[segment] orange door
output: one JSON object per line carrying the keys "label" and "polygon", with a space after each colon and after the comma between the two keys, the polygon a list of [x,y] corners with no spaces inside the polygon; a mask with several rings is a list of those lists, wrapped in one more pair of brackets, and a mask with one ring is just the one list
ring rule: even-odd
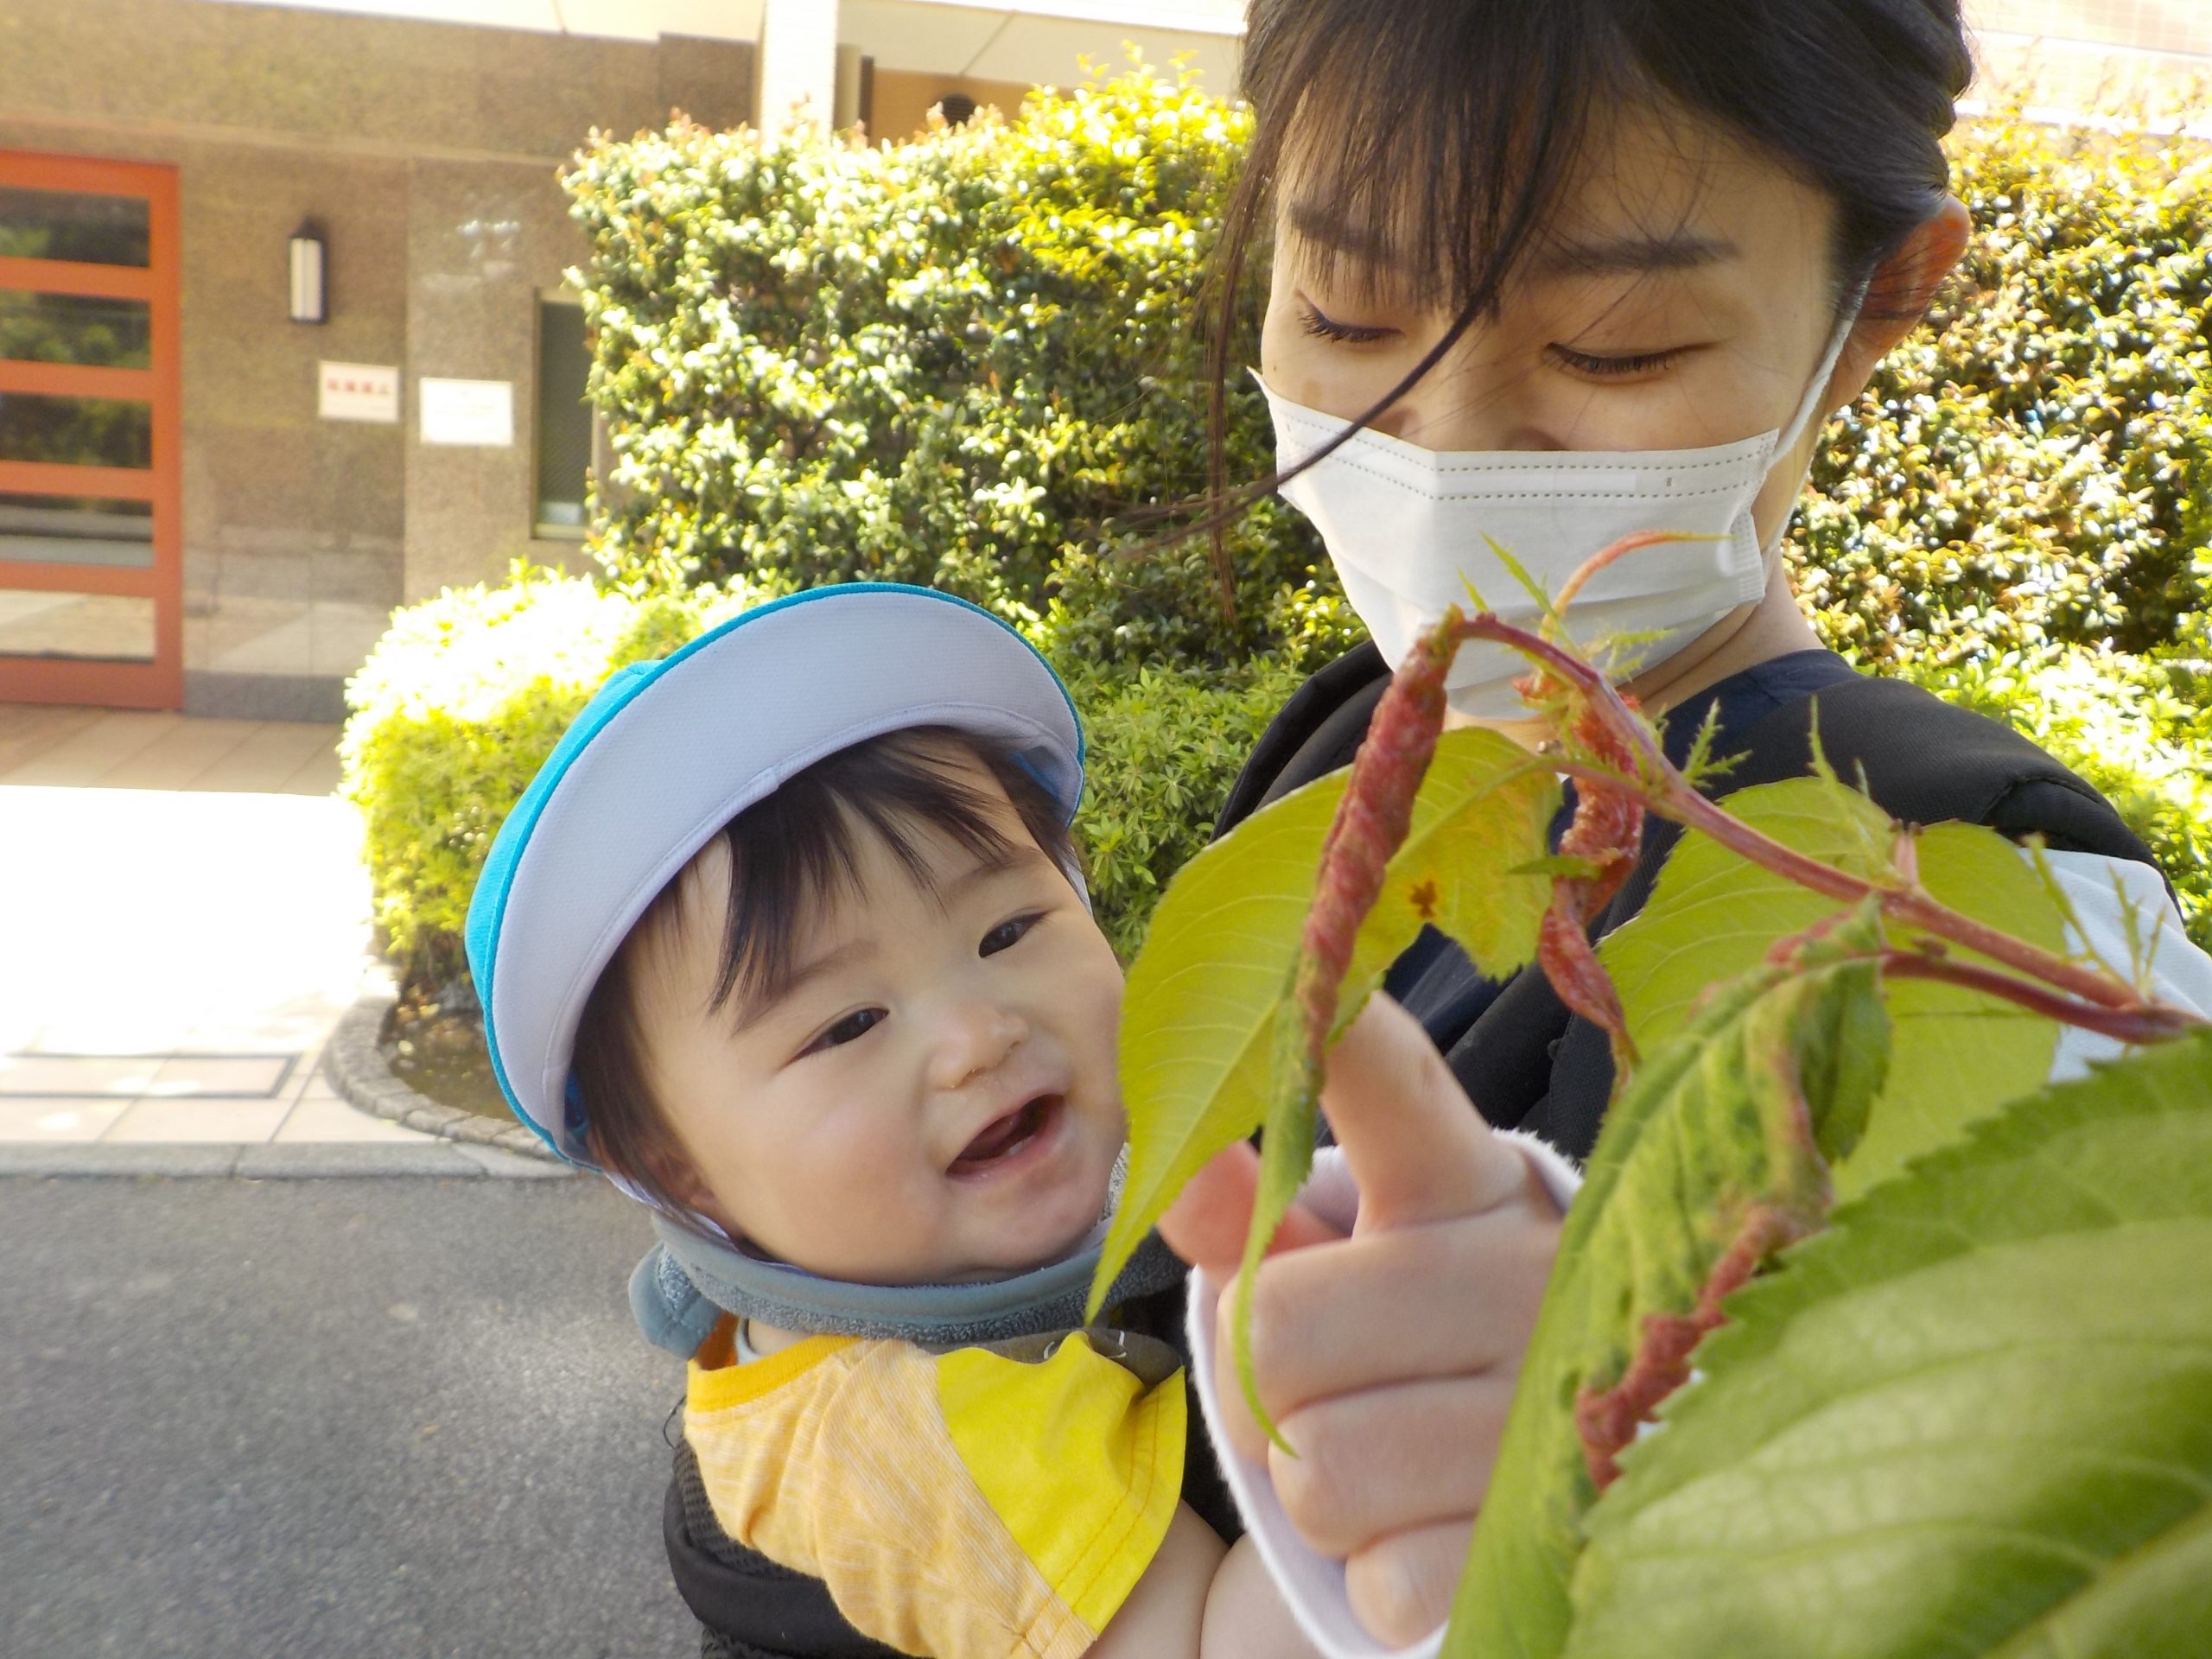
{"label": "orange door", "polygon": [[0,702],[71,702],[153,709],[182,706],[182,663],[178,204],[176,174],[168,167],[0,151]]}

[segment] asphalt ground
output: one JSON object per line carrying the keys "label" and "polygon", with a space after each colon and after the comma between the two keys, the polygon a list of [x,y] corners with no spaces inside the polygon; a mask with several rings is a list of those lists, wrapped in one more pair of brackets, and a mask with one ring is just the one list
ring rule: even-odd
{"label": "asphalt ground", "polygon": [[680,1363],[645,1346],[627,1317],[624,1282],[650,1237],[641,1213],[598,1183],[581,1180],[38,1179],[0,1178],[0,1654],[10,1659],[85,1659],[108,1654],[200,1659],[677,1656],[697,1653],[697,1630],[670,1584],[658,1533],[669,1459],[663,1427],[682,1390]]}

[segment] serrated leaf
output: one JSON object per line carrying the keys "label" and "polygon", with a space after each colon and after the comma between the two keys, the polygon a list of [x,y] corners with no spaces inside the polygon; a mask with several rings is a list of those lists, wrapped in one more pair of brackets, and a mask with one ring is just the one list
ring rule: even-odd
{"label": "serrated leaf", "polygon": [[[1188,863],[1164,896],[1127,982],[1119,1065],[1130,1138],[1129,1165],[1092,1294],[1097,1297],[1192,1174],[1217,1152],[1261,1126],[1274,1095],[1276,1028],[1317,876],[1320,850],[1348,777],[1338,772],[1270,804]],[[1484,730],[1446,733],[1416,798],[1408,839],[1387,870],[1382,895],[1358,936],[1339,1011],[1355,1013],[1389,964],[1430,921],[1452,933],[1490,972],[1510,973],[1532,957],[1548,884],[1508,872],[1541,855],[1559,793],[1556,781],[1507,739]]]}
{"label": "serrated leaf", "polygon": [[[1762,869],[1695,831],[1687,833],[1670,856],[1644,911],[1604,941],[1599,952],[1618,988],[1631,1035],[1646,1052],[1681,1029],[1693,1001],[1706,986],[1753,969],[1773,944],[1835,912],[1837,902]],[[1885,994],[1896,1035],[1889,1081],[1857,1152],[1835,1170],[1839,1192],[1847,1197],[1897,1171],[1909,1159],[1953,1140],[1968,1122],[2039,1087],[2048,1075],[2057,1034],[2055,1024],[1993,998],[1931,981],[1892,983]],[[2063,949],[2063,920],[2032,867],[2005,838],[1973,825],[1936,825],[1919,837],[1921,882],[1943,904],[2049,950]],[[1815,777],[1745,789],[1726,798],[1730,812],[1780,842],[1853,874],[1878,878],[1889,868],[1895,827],[1864,795]],[[1892,942],[1909,944],[1917,935],[1895,928]]]}
{"label": "serrated leaf", "polygon": [[[1814,1149],[1845,1142],[1880,1082],[1887,1034],[1873,965],[1855,962],[1794,975],[1767,966],[1717,989],[1675,1036],[1648,1054],[1610,1109],[1581,1191],[1566,1218],[1551,1285],[1532,1337],[1446,1643],[1446,1653],[1471,1659],[1552,1659],[1567,1637],[1569,1577],[1580,1544],[1582,1518],[1597,1494],[1574,1416],[1577,1397],[1619,1382],[1647,1317],[1687,1314],[1754,1206],[1771,1205],[1811,1225],[1826,1199],[1826,1173]],[[1865,944],[1872,918],[1862,918],[1839,934],[1839,943]]]}
{"label": "serrated leaf", "polygon": [[2015,1104],[1835,1215],[1833,1228],[1730,1302],[1731,1320],[1697,1352],[1705,1379],[1681,1395],[1589,1518],[1590,1544],[1573,1581],[1575,1659],[2183,1659],[2205,1652],[2212,1599],[2212,1032],[2148,1051]]}

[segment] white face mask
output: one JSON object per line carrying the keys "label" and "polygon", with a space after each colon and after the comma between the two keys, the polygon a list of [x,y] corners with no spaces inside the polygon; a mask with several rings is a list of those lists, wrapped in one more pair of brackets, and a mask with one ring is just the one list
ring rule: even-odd
{"label": "white face mask", "polygon": [[[1666,660],[1736,607],[1761,597],[1780,537],[1763,547],[1751,511],[1777,458],[1794,448],[1811,421],[1856,317],[1840,323],[1789,427],[1726,445],[1692,450],[1636,452],[1438,452],[1363,429],[1281,488],[1318,528],[1352,605],[1393,669],[1453,605],[1470,610],[1469,584],[1503,620],[1535,628],[1541,608],[1489,548],[1491,539],[1514,556],[1546,594],[1555,594],[1591,556],[1627,534],[1662,530],[1713,539],[1649,545],[1596,574],[1572,601],[1565,616],[1572,638],[1585,650],[1618,639],[1602,664],[1618,682]],[[1514,719],[1528,713],[1510,683],[1528,671],[1526,660],[1503,645],[1478,640],[1463,646],[1446,680],[1449,708],[1471,719]],[[1351,423],[1285,401],[1262,385],[1274,421],[1278,467],[1286,470],[1319,450]]]}

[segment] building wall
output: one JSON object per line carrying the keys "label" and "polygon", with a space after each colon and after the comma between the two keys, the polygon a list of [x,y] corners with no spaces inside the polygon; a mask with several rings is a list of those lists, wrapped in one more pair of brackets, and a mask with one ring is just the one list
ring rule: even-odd
{"label": "building wall", "polygon": [[1986,100],[2018,100],[2040,113],[2057,117],[2117,117],[2144,119],[2212,138],[2212,0],[1968,0],[1968,16],[1977,29],[1978,70],[1976,94]]}
{"label": "building wall", "polygon": [[[715,125],[737,124],[752,111],[752,48],[723,41],[622,42],[181,0],[68,0],[0,14],[0,147],[164,162],[179,168],[181,204],[187,707],[203,712],[327,717],[395,606],[454,584],[497,578],[514,556],[559,563],[576,544],[534,537],[537,302],[586,251],[554,174],[594,125],[624,132],[661,124],[675,106]],[[418,381],[423,375],[512,382],[517,423],[512,448],[441,448],[420,442]],[[327,422],[317,417],[317,365],[326,359],[400,366],[404,416],[397,426]],[[308,216],[328,238],[328,322],[296,325],[286,320],[286,238]]]}
{"label": "building wall", "polygon": [[916,136],[925,130],[927,111],[949,92],[962,92],[973,99],[979,106],[994,106],[1009,119],[1015,115],[1031,89],[1029,84],[982,79],[972,77],[882,68],[879,64],[873,75],[873,97],[868,124],[871,138],[894,141]]}

